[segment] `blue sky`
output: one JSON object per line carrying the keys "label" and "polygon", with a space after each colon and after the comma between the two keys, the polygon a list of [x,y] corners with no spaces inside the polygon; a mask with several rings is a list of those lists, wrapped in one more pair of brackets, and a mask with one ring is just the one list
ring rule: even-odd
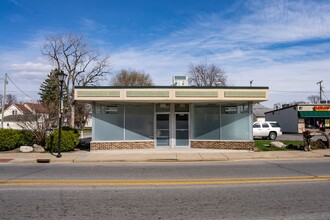
{"label": "blue sky", "polygon": [[[254,86],[270,86],[270,100],[264,103],[268,108],[279,102],[286,103],[296,101],[307,101],[308,95],[317,95],[319,90],[317,82],[323,80],[324,97],[330,99],[330,1],[291,1],[281,0],[275,1],[239,0],[235,1],[207,0],[168,0],[164,1],[146,0],[96,0],[92,1],[76,0],[65,1],[61,0],[0,0],[0,68],[1,78],[6,72],[19,89],[9,82],[8,87],[9,92],[15,94],[20,100],[27,101],[38,98],[39,87],[52,67],[50,63],[40,52],[44,39],[51,34],[72,32],[85,35],[90,46],[98,48],[111,57],[111,64],[113,73],[122,68],[142,70],[150,74],[157,85],[171,85],[171,76],[186,74],[190,65],[203,62],[214,63],[226,71],[229,84],[235,86],[248,86],[252,79]],[[109,83],[105,80],[104,85]]]}

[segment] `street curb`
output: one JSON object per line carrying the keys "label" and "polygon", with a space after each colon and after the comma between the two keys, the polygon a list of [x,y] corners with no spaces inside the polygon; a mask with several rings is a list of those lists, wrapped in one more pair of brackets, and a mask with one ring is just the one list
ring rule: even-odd
{"label": "street curb", "polygon": [[71,153],[64,153],[61,158],[57,158],[52,155],[43,153],[23,154],[25,153],[0,153],[0,164],[11,163],[50,163],[54,164],[69,163],[112,163],[117,162],[121,163],[130,162],[202,162],[217,162],[240,161],[274,160],[296,160],[307,159],[305,160],[314,159],[326,159],[330,158],[330,150],[320,150],[318,151],[311,151],[307,152],[301,151],[294,151],[290,152],[282,151],[256,152],[226,152],[216,151],[212,152],[208,151],[203,152],[203,151],[194,152],[190,151],[182,152],[183,151],[175,152],[171,151],[167,152],[137,152],[115,152],[93,153],[89,152]]}

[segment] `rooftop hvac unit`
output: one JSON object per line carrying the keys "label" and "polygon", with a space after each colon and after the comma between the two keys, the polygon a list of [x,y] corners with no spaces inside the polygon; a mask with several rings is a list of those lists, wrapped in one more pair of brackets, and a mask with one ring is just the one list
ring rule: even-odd
{"label": "rooftop hvac unit", "polygon": [[173,86],[188,86],[188,81],[187,76],[173,76],[172,80],[173,84]]}

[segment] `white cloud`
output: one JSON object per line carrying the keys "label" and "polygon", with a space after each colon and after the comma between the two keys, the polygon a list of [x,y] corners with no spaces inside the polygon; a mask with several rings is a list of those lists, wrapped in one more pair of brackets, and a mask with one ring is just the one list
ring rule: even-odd
{"label": "white cloud", "polygon": [[86,18],[81,18],[80,20],[80,24],[83,26],[81,27],[87,31],[90,31],[102,33],[108,33],[109,31],[109,30],[106,25],[100,23],[95,21],[95,20],[90,19]]}
{"label": "white cloud", "polygon": [[264,1],[248,1],[245,6],[252,13],[245,15],[236,23],[231,23],[229,27],[225,29],[226,36],[229,36],[228,40],[251,44],[252,43],[260,44],[261,43],[272,43],[289,42],[309,39],[314,38],[328,38],[330,35],[329,23],[330,24],[330,2],[312,1],[267,1],[266,5]]}
{"label": "white cloud", "polygon": [[27,63],[19,64],[11,64],[10,66],[10,70],[17,72],[33,73],[49,71],[49,70],[51,67],[50,65],[41,63],[25,62]]}
{"label": "white cloud", "polygon": [[[30,97],[32,97],[34,102],[40,98],[38,94],[40,85],[49,73],[52,68],[47,59],[41,55],[41,43],[43,42],[43,38],[40,33],[32,39],[27,40],[23,42],[22,41],[19,47],[14,47],[18,45],[10,45],[2,46],[0,53],[0,62],[2,65],[0,66],[1,78],[3,78],[5,73],[7,73],[11,80],[9,82],[7,86],[7,92],[16,95],[19,101],[26,100],[32,101]],[[1,92],[3,87],[0,87]],[[23,92],[19,91],[20,88]]]}
{"label": "white cloud", "polygon": [[43,80],[50,71],[52,67],[46,58],[41,56],[40,52],[38,50],[39,54],[34,50],[30,47],[16,50],[7,50],[0,54],[0,62],[4,64],[0,68],[1,73],[7,73],[13,77],[12,79],[18,81],[22,81],[27,80],[31,82],[39,82]]}
{"label": "white cloud", "polygon": [[[324,39],[330,39],[330,2],[292,1],[258,2],[250,1],[245,5],[249,12],[239,16],[235,19],[229,20],[221,15],[210,15],[198,16],[197,20],[191,22],[185,29],[177,31],[146,45],[132,48],[125,48],[113,54],[112,59],[115,68],[132,68],[143,69],[150,73],[157,83],[161,85],[170,85],[171,75],[187,73],[189,63],[204,62],[214,63],[224,68],[227,72],[229,81],[235,85],[249,85],[250,80],[254,79],[254,85],[270,87],[271,94],[289,91],[286,95],[281,97],[283,102],[295,101],[305,95],[305,101],[310,92],[317,91],[316,81],[323,79],[325,88],[330,91],[330,82],[326,81],[330,67],[330,43],[319,40]],[[303,42],[309,40],[309,45]]]}

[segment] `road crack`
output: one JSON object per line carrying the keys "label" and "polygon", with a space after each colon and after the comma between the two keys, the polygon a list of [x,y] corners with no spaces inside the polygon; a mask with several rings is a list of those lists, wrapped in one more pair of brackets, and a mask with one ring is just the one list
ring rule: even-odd
{"label": "road crack", "polygon": [[18,176],[8,179],[0,180],[1,183],[7,183],[13,180],[18,180],[24,177],[26,177],[30,175],[38,173],[49,170],[49,168],[42,168],[44,169],[39,169],[31,172],[22,174]]}
{"label": "road crack", "polygon": [[319,176],[303,171],[302,171],[288,167],[285,166],[280,164],[271,162],[266,162],[269,164],[277,167],[282,169],[291,171],[301,174],[310,176],[314,177],[318,177]]}

